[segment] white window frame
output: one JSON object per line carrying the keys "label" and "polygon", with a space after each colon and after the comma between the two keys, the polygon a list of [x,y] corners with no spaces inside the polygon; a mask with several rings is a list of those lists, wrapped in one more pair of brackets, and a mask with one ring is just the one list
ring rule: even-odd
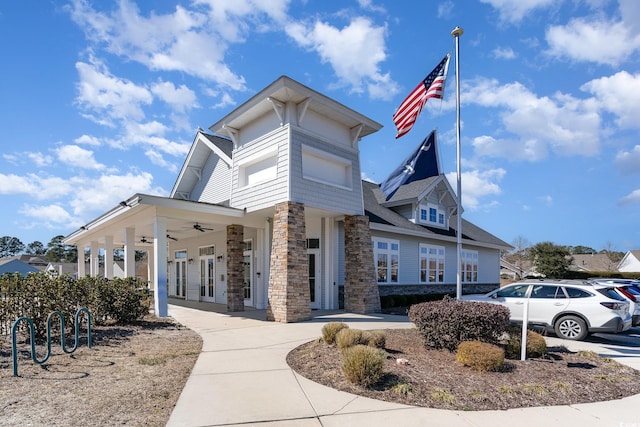
{"label": "white window frame", "polygon": [[254,186],[263,183],[277,179],[278,159],[278,153],[277,146],[271,149],[238,161],[238,187],[241,188]]}
{"label": "white window frame", "polygon": [[[373,238],[374,265],[378,284],[395,284],[399,283],[399,279],[400,265],[399,261],[400,257],[400,244],[399,240],[386,239],[380,238]],[[381,266],[379,260],[386,260],[385,266]]]}
{"label": "white window frame", "polygon": [[[427,203],[425,204],[420,204],[418,207],[417,218],[418,222],[424,224],[438,227],[443,228],[448,228],[448,222],[446,214],[445,216],[445,211],[442,207],[432,203]],[[433,221],[430,219],[431,215],[431,210],[434,210],[435,216],[435,220]]]}
{"label": "white window frame", "polygon": [[419,283],[423,283],[430,284],[434,283],[439,284],[444,283],[445,271],[445,247],[443,246],[424,244],[419,244]]}
{"label": "white window frame", "polygon": [[461,252],[461,257],[460,261],[461,265],[461,277],[463,283],[478,283],[478,266],[479,268],[478,259],[478,251],[472,250],[467,250],[463,249]]}
{"label": "white window frame", "polygon": [[325,184],[339,188],[349,190],[353,190],[352,175],[352,162],[349,160],[306,145],[302,145],[302,173],[304,179]]}

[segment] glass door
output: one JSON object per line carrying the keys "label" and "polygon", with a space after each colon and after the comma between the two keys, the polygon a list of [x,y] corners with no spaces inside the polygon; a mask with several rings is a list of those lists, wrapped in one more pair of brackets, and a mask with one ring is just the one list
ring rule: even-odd
{"label": "glass door", "polygon": [[243,263],[243,278],[244,296],[244,300],[245,305],[249,306],[253,306],[252,299],[253,296],[252,287],[253,267],[252,262],[253,255],[252,246],[252,240],[244,240]]}
{"label": "glass door", "polygon": [[215,253],[214,246],[208,246],[199,248],[200,272],[200,300],[206,302],[215,302]]}
{"label": "glass door", "polygon": [[321,282],[320,265],[321,267],[320,258],[320,250],[319,239],[307,239],[308,272],[309,278],[310,302],[310,308],[315,309],[321,309]]}
{"label": "glass door", "polygon": [[186,250],[182,251],[176,251],[174,254],[175,261],[174,262],[175,267],[174,276],[174,286],[172,287],[173,295],[179,297],[186,297],[187,271],[187,251]]}

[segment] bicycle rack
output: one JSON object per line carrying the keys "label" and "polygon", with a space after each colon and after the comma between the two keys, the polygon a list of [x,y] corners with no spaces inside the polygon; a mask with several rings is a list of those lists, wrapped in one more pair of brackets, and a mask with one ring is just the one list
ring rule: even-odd
{"label": "bicycle rack", "polygon": [[87,316],[87,339],[88,347],[92,348],[91,333],[91,312],[86,308],[81,308],[77,310],[74,318],[75,334],[75,342],[73,348],[67,350],[65,339],[65,322],[63,313],[59,311],[55,311],[50,314],[47,319],[47,352],[43,359],[39,360],[36,353],[35,334],[35,329],[32,319],[25,317],[20,317],[14,322],[11,330],[12,338],[12,349],[13,371],[13,377],[18,376],[18,365],[17,352],[16,333],[17,327],[21,321],[26,321],[29,325],[31,348],[31,355],[34,362],[40,365],[44,364],[48,360],[51,355],[51,325],[52,319],[56,316],[60,318],[61,332],[61,345],[62,349],[66,354],[70,354],[76,351],[79,345],[80,315],[84,312]]}

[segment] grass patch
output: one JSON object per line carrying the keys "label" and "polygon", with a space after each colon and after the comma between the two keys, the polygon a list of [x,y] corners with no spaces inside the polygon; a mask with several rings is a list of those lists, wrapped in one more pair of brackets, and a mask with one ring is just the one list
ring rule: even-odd
{"label": "grass patch", "polygon": [[431,396],[434,400],[445,403],[447,403],[451,404],[455,402],[455,396],[451,393],[447,391],[440,388],[437,388],[432,391]]}

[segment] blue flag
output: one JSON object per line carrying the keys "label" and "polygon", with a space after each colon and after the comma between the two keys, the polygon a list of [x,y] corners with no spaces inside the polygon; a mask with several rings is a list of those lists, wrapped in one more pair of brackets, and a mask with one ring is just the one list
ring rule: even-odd
{"label": "blue flag", "polygon": [[436,139],[435,130],[433,130],[417,149],[398,167],[394,170],[386,180],[380,184],[380,188],[386,196],[386,200],[389,200],[402,185],[434,176],[440,175],[436,145]]}

